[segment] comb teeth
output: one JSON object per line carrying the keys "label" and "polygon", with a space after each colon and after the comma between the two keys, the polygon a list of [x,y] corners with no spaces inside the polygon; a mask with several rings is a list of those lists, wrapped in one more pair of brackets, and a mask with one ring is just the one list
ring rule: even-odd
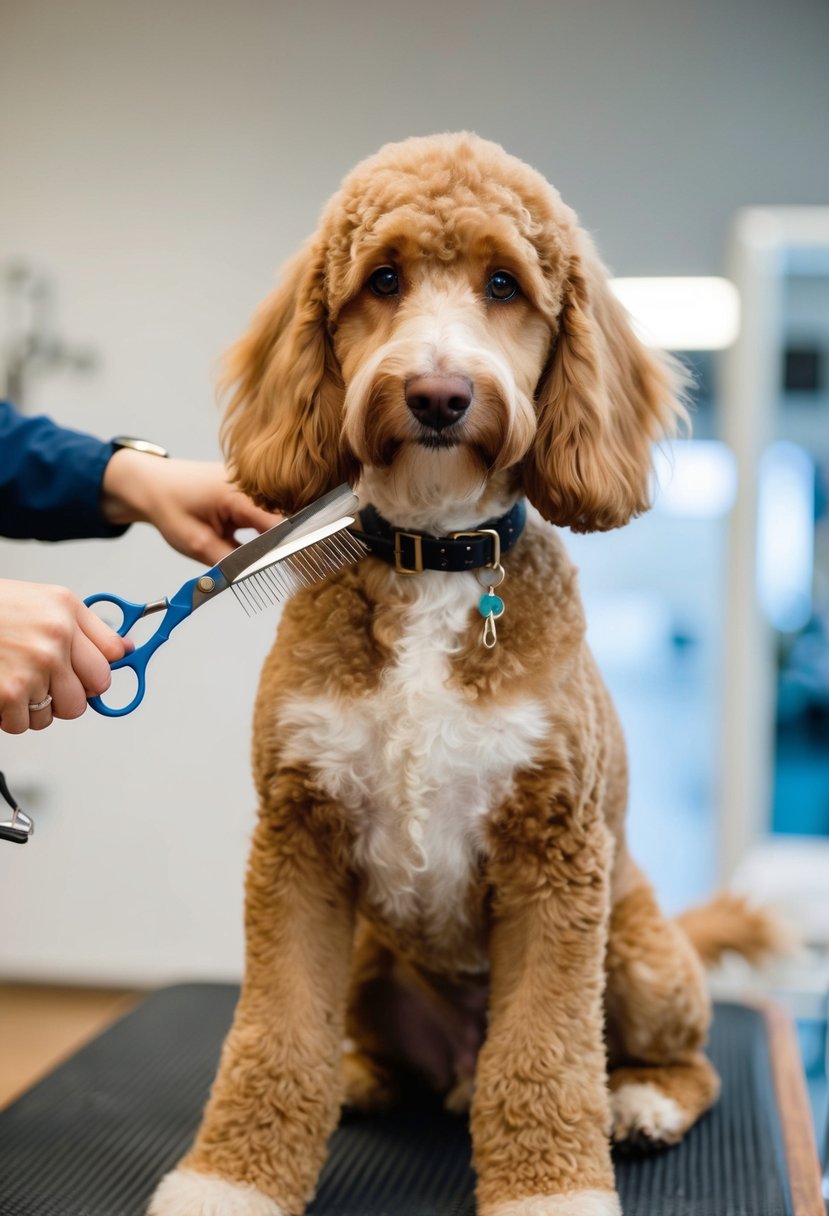
{"label": "comb teeth", "polygon": [[249,617],[269,606],[283,601],[299,590],[313,586],[343,567],[360,559],[367,551],[365,546],[345,528],[339,532],[329,536],[236,580],[230,589]]}

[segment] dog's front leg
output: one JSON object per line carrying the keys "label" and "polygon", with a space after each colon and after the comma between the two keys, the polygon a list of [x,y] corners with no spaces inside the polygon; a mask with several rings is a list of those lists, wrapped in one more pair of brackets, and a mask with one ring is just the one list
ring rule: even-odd
{"label": "dog's front leg", "polygon": [[620,1216],[608,1143],[610,1121],[603,1030],[604,960],[609,909],[609,841],[602,822],[579,823],[593,808],[562,811],[560,805],[532,805],[509,808],[494,825],[490,867],[493,895],[490,947],[491,985],[489,1030],[478,1063],[472,1125],[480,1216]]}
{"label": "dog's front leg", "polygon": [[224,1046],[218,1075],[192,1151],[160,1184],[149,1207],[150,1216],[298,1216],[310,1199],[341,1104],[340,1058],[354,925],[353,898],[345,867],[337,867],[337,849],[326,847],[328,808],[314,804],[300,776],[296,773],[280,775],[280,811],[262,813],[254,838],[246,886],[246,974],[234,1021]]}

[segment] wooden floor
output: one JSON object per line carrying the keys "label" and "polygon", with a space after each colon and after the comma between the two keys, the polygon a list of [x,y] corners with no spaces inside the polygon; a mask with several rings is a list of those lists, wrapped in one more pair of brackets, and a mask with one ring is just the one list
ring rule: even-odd
{"label": "wooden floor", "polygon": [[73,988],[14,984],[0,984],[0,1108],[5,1106],[58,1063],[128,1010],[139,999],[140,993],[114,989]]}

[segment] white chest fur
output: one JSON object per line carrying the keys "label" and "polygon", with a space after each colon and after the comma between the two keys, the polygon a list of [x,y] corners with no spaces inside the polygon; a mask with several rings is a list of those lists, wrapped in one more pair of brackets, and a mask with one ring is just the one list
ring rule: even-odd
{"label": "white chest fur", "polygon": [[532,763],[535,746],[547,731],[542,708],[530,699],[480,705],[449,685],[450,661],[482,592],[474,576],[428,572],[405,586],[409,601],[394,656],[375,691],[361,699],[291,697],[281,705],[278,727],[289,761],[310,764],[328,794],[340,801],[355,829],[355,863],[363,875],[369,899],[392,924],[418,923],[428,934],[440,934],[442,926],[462,918],[465,894],[484,847],[486,814],[508,794],[515,770]]}

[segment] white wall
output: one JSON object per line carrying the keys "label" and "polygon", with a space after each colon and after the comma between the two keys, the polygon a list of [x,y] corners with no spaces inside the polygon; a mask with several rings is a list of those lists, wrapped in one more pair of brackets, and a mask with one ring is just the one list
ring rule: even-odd
{"label": "white wall", "polygon": [[[354,162],[390,138],[465,126],[496,139],[543,170],[581,214],[617,273],[716,273],[731,212],[747,202],[825,202],[829,10],[818,0],[669,3],[659,0],[552,3],[548,0],[314,3],[199,0],[114,4],[109,0],[7,0],[0,8],[0,266],[21,258],[56,278],[63,336],[95,345],[102,359],[97,373],[42,377],[29,406],[103,435],[126,431],[154,438],[181,454],[208,457],[216,452],[212,375],[216,360],[271,283],[275,269],[310,230],[325,199]],[[123,722],[87,717],[22,740],[0,735],[0,764],[39,823],[33,844],[0,851],[0,973],[150,981],[178,974],[232,976],[241,968],[240,882],[254,805],[247,767],[250,707],[259,664],[272,634],[274,617],[247,623],[235,604],[218,602],[193,618],[154,660],[146,705]],[[142,528],[116,544],[1,545],[3,574],[65,582],[84,594],[103,589],[149,598],[173,590],[193,569]]]}

